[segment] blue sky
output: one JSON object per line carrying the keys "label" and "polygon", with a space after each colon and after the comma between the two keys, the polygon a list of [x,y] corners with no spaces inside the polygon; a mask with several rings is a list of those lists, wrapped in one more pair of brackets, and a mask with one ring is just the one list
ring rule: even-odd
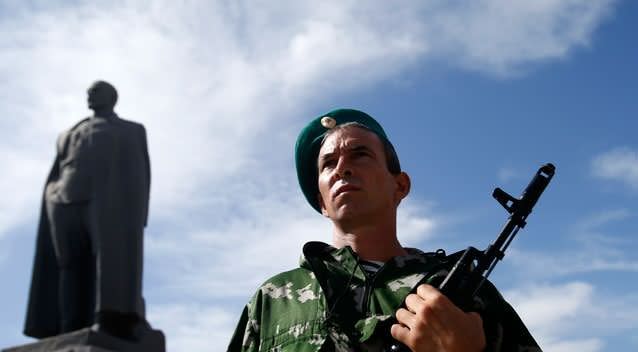
{"label": "blue sky", "polygon": [[121,97],[116,110],[121,116],[141,122],[147,127],[153,175],[150,222],[146,230],[145,289],[150,323],[165,332],[169,350],[215,351],[224,349],[243,305],[257,286],[274,273],[296,266],[302,243],[311,240],[330,241],[330,224],[306,205],[296,183],[292,152],[297,132],[311,119],[339,106],[366,110],[383,124],[413,182],[412,192],[399,211],[399,236],[403,244],[428,250],[486,246],[499,231],[507,215],[489,195],[497,185],[517,197],[540,164],[554,162],[557,174],[491,279],[516,308],[546,351],[635,351],[638,347],[638,260],[637,249],[638,149],[637,134],[638,50],[636,43],[638,4],[633,1],[552,0],[533,2],[496,0],[367,2],[363,5],[350,1],[296,2],[191,2],[181,5],[159,0],[144,2],[38,2],[4,1],[0,6],[0,76],[4,83],[0,90],[0,162],[5,166],[0,189],[5,196],[0,204],[0,274],[3,279],[0,324],[0,347],[31,341],[21,335],[42,186],[53,158],[56,135],[89,113],[85,105],[85,90],[94,79],[105,79],[117,86]]}

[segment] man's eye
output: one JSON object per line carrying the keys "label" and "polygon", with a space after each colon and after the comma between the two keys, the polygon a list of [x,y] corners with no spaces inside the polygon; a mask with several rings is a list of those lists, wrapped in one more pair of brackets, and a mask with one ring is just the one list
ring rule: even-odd
{"label": "man's eye", "polygon": [[321,166],[321,169],[332,168],[334,166],[335,162],[334,160],[330,159],[328,159],[323,162]]}

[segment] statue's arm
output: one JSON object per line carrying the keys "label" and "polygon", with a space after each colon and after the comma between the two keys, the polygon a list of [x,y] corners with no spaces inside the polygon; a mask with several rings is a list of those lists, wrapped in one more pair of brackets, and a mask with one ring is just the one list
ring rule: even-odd
{"label": "statue's arm", "polygon": [[144,224],[146,227],[148,219],[148,213],[149,205],[151,177],[150,158],[148,150],[147,139],[147,135],[144,126],[141,126],[142,142],[142,146],[144,150],[145,165],[146,175],[146,186],[147,184],[146,195],[147,200],[146,204]]}

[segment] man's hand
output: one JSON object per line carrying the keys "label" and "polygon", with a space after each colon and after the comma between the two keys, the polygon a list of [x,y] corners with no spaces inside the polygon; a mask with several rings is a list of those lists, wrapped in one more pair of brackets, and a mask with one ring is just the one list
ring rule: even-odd
{"label": "man's hand", "polygon": [[391,328],[391,334],[394,338],[407,346],[414,352],[424,351],[433,352],[451,352],[460,351],[464,352],[481,351],[487,346],[481,318],[476,312],[466,313],[454,305],[448,298],[435,288],[426,284],[422,284],[417,289],[417,293],[408,295],[405,300],[407,309],[400,308],[396,314],[399,324],[394,324]]}

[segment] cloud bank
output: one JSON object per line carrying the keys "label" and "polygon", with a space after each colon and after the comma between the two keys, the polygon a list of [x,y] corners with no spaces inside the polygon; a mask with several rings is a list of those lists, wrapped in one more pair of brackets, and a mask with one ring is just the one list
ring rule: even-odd
{"label": "cloud bank", "polygon": [[535,332],[535,337],[544,350],[564,352],[573,351],[589,351],[593,352],[605,350],[605,344],[602,338],[622,330],[628,331],[634,328],[638,322],[635,306],[637,296],[630,294],[619,296],[597,289],[589,283],[578,281],[574,281],[561,284],[532,285],[503,293],[514,306],[528,327]]}
{"label": "cloud bank", "polygon": [[190,2],[185,5],[161,0],[147,2],[119,1],[110,5],[88,2],[50,4],[13,2],[4,8],[15,16],[5,17],[0,25],[2,33],[0,73],[6,81],[0,92],[8,118],[0,122],[3,131],[13,131],[0,144],[0,160],[6,165],[19,165],[5,184],[28,183],[29,192],[10,191],[17,204],[3,207],[0,231],[2,235],[34,213],[22,211],[36,203],[53,151],[55,135],[88,113],[84,106],[84,92],[92,80],[100,78],[112,81],[120,91],[119,113],[147,125],[154,172],[152,216],[172,217],[176,208],[196,208],[211,201],[212,194],[201,189],[216,190],[218,199],[225,180],[263,173],[261,141],[269,139],[270,159],[280,163],[289,161],[290,143],[305,116],[318,114],[312,106],[323,106],[331,97],[394,77],[436,56],[474,70],[499,74],[515,73],[523,64],[564,57],[569,51],[587,44],[590,34],[609,11],[611,1],[548,1],[532,4],[492,0],[450,3],[437,1],[405,1],[398,5],[381,2],[361,4],[353,1],[324,2],[321,6],[295,2]]}
{"label": "cloud bank", "polygon": [[516,266],[518,271],[523,272],[523,277],[533,277],[539,279],[564,278],[574,275],[599,272],[606,273],[638,273],[638,260],[632,255],[636,246],[634,242],[626,239],[635,237],[635,233],[615,232],[614,228],[621,224],[627,224],[633,222],[636,215],[627,209],[612,209],[592,214],[576,223],[565,236],[569,243],[569,247],[551,250],[537,251],[520,251],[513,249],[508,254],[512,263]]}
{"label": "cloud bank", "polygon": [[638,191],[638,151],[625,147],[620,147],[600,154],[593,158],[591,165],[591,171],[594,176],[603,179],[620,182],[634,191]]}

